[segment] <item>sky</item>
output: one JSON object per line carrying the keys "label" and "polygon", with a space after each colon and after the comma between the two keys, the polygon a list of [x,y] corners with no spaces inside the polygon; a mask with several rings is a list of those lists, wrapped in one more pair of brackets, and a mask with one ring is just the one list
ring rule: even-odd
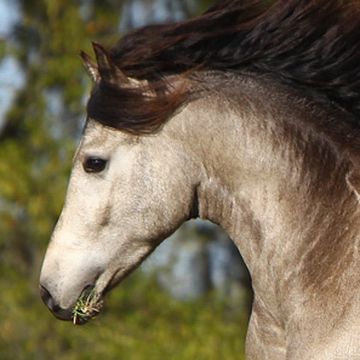
{"label": "sky", "polygon": [[8,35],[11,30],[12,25],[18,21],[20,17],[19,10],[17,4],[17,2],[13,0],[0,0],[0,36],[3,37],[7,35]]}
{"label": "sky", "polygon": [[[5,56],[0,62],[0,131],[4,121],[4,117],[12,102],[16,92],[24,83],[24,75],[17,61],[11,56]],[[0,0],[0,38],[7,42],[11,42],[10,35],[12,28],[20,18],[20,11],[17,5],[17,0]]]}

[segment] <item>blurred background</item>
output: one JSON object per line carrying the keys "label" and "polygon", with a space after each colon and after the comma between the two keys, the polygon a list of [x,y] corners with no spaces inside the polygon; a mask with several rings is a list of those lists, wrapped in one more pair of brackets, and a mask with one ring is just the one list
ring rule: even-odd
{"label": "blurred background", "polygon": [[38,293],[38,280],[41,263],[51,233],[62,206],[73,153],[79,139],[85,116],[84,110],[91,83],[82,67],[78,54],[81,48],[91,54],[91,39],[108,46],[114,43],[122,33],[144,25],[184,19],[199,14],[212,4],[212,0],[0,0],[0,279],[1,295],[0,308],[0,359],[182,359],[243,359],[244,341],[251,302],[250,279],[239,253],[227,236],[215,225],[197,220],[187,223],[161,245],[142,267],[109,294],[105,310],[99,317],[85,326],[79,327],[56,320],[41,302]]}

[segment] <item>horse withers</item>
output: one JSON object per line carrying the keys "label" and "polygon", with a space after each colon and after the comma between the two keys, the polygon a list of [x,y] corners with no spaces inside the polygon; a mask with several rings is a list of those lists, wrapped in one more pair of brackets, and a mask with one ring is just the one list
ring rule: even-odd
{"label": "horse withers", "polygon": [[87,54],[82,54],[85,64],[95,83],[87,108],[88,119],[75,158],[64,207],[46,253],[40,279],[41,296],[48,307],[60,319],[73,320],[80,299],[86,294],[92,293],[87,316],[75,318],[75,322],[84,322],[101,310],[103,297],[187,219],[201,217],[221,225],[239,248],[252,277],[254,299],[247,337],[246,350],[248,359],[301,360],[360,359],[360,225],[359,197],[360,61],[360,14],[355,2],[328,0],[294,0],[267,2],[233,0],[219,3],[197,18],[177,24],[148,27],[127,35],[109,50],[94,42],[96,65]]}

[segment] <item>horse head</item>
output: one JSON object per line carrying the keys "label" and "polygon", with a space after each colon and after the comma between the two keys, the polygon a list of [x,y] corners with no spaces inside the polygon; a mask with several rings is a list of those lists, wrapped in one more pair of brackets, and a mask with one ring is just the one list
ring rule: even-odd
{"label": "horse head", "polygon": [[[74,159],[64,207],[55,229],[43,263],[40,284],[41,294],[45,303],[57,317],[68,320],[72,318],[73,309],[79,298],[91,288],[96,295],[95,308],[100,308],[102,295],[117,284],[123,277],[133,269],[165,238],[177,229],[181,223],[192,216],[196,194],[196,185],[198,181],[197,161],[181,143],[172,139],[173,129],[164,129],[156,134],[142,136],[121,131],[103,125],[89,118],[86,123],[85,129]],[[84,57],[86,65],[98,86],[103,86],[103,82],[115,86],[136,88],[140,84],[126,77],[110,60],[102,47],[94,45],[98,66],[91,64],[88,57]]]}

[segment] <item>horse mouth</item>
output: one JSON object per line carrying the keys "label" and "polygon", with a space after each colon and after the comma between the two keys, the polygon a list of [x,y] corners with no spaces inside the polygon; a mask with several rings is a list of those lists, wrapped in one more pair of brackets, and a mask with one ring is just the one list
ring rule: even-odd
{"label": "horse mouth", "polygon": [[103,276],[99,276],[95,282],[95,285],[91,286],[87,286],[82,292],[77,301],[73,307],[72,312],[72,320],[73,324],[77,325],[81,325],[85,324],[90,320],[96,317],[100,313],[104,306],[104,299],[107,293],[111,291],[115,287],[127,276],[130,271],[124,272],[120,268],[120,270],[114,272],[112,275],[108,274],[103,274]]}
{"label": "horse mouth", "polygon": [[81,325],[85,324],[90,320],[94,318],[100,313],[104,306],[104,299],[107,292],[109,292],[114,285],[111,285],[113,278],[112,276],[109,280],[105,275],[105,279],[97,278],[97,281],[95,281],[95,285],[90,285],[85,288],[80,295],[78,299],[72,309],[72,314],[71,319],[74,325]]}
{"label": "horse mouth", "polygon": [[74,325],[81,325],[86,324],[90,320],[96,317],[101,311],[104,305],[103,295],[95,290],[93,286],[87,286],[83,291],[74,306],[72,310],[72,320]]}

